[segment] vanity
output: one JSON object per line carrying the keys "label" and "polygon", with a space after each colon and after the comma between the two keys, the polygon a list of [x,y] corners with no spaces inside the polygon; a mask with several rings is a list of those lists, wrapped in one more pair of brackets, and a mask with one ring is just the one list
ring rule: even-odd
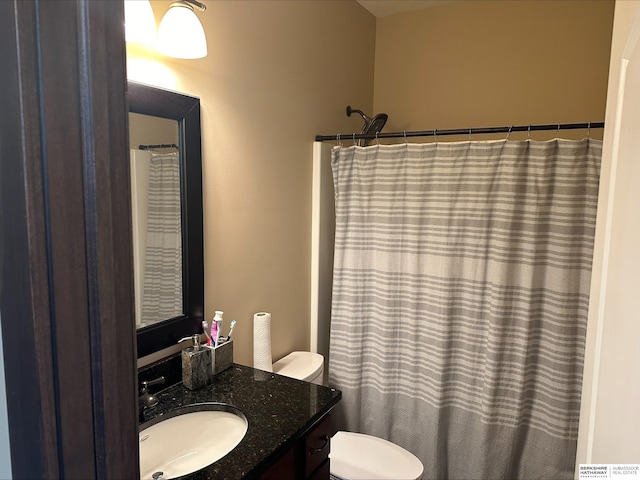
{"label": "vanity", "polygon": [[[331,410],[340,401],[341,391],[267,372],[238,364],[234,365],[215,376],[211,385],[197,390],[188,390],[180,382],[154,394],[158,401],[155,407],[146,410],[141,428],[185,406],[210,402],[219,402],[237,408],[246,418],[248,426],[245,436],[232,451],[214,463],[182,478],[197,480],[207,480],[261,479],[268,480],[329,479],[329,440],[333,433],[331,421]],[[140,372],[140,379],[148,379],[159,371],[151,368]],[[168,372],[168,378],[176,374]],[[218,433],[212,430],[211,435]]]}

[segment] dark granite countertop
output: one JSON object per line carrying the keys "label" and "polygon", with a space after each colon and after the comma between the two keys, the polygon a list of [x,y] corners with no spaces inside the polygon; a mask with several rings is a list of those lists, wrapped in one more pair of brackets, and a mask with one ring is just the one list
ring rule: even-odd
{"label": "dark granite countertop", "polygon": [[229,404],[239,409],[248,419],[248,429],[246,435],[234,450],[213,464],[186,477],[192,480],[219,479],[229,480],[257,478],[299,438],[337,403],[341,397],[340,391],[240,365],[235,365],[215,376],[212,385],[191,392],[180,383],[156,394],[159,405],[145,414],[145,423],[171,411],[187,405],[205,402],[219,402]]}

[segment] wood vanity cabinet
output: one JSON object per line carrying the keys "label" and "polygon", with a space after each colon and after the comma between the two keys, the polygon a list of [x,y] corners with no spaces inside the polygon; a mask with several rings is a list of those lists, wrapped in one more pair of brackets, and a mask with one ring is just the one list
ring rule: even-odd
{"label": "wood vanity cabinet", "polygon": [[328,413],[314,425],[283,455],[261,476],[261,480],[298,480],[302,479],[313,480],[329,480],[330,474],[329,454],[330,450],[330,439],[334,432],[332,426],[331,417]]}

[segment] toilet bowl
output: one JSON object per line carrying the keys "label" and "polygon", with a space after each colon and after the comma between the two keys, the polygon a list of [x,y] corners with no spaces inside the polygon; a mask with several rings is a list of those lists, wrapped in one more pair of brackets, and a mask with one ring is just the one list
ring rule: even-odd
{"label": "toilet bowl", "polygon": [[[333,480],[417,480],[421,478],[423,471],[423,466],[419,459],[405,449],[386,440],[373,436],[357,433],[339,431],[331,438],[330,453],[330,475]],[[319,385],[323,385],[324,357],[317,353],[296,351],[289,354],[273,364],[273,372],[282,375],[311,382]]]}

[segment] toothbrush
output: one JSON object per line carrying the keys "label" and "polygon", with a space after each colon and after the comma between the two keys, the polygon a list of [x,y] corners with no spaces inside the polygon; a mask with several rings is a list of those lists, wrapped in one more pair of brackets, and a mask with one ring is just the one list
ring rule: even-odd
{"label": "toothbrush", "polygon": [[223,320],[221,319],[219,320],[214,320],[217,326],[216,330],[215,343],[214,343],[216,347],[219,346],[220,342],[220,335],[222,328]]}
{"label": "toothbrush", "polygon": [[207,339],[207,345],[211,346],[211,338],[209,332],[209,326],[207,321],[203,319],[202,324],[203,330],[205,335]]}
{"label": "toothbrush", "polygon": [[210,335],[211,341],[211,346],[215,348],[218,344],[218,338],[219,334],[218,325],[218,321],[214,320],[213,319],[211,326],[211,331]]}
{"label": "toothbrush", "polygon": [[215,313],[211,325],[211,343],[214,348],[219,345],[219,341],[220,333],[222,328],[223,320],[223,313],[225,312],[219,311],[215,311]]}
{"label": "toothbrush", "polygon": [[232,320],[230,325],[230,329],[229,333],[227,337],[227,341],[229,341],[231,340],[231,336],[236,323],[236,320]]}

